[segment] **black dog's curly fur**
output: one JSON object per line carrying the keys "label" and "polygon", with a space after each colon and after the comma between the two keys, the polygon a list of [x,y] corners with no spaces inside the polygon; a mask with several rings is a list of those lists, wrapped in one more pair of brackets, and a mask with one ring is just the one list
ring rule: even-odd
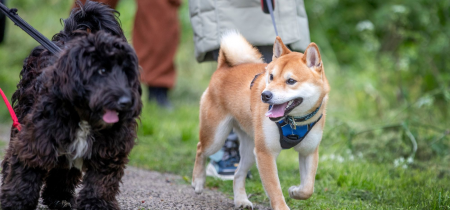
{"label": "black dog's curly fur", "polygon": [[[54,36],[53,41],[64,50],[58,57],[40,47],[35,48],[24,62],[18,89],[13,96],[14,109],[22,126],[21,132],[13,128],[11,132],[11,139],[2,164],[2,182],[0,200],[2,209],[36,209],[41,190],[44,203],[51,209],[119,209],[118,203],[115,197],[119,191],[119,184],[124,173],[124,168],[128,161],[128,155],[135,143],[137,124],[136,120],[140,114],[142,106],[137,56],[134,51],[127,42],[116,18],[117,12],[102,4],[88,1],[85,5],[81,5],[72,11],[68,19],[64,20],[64,30]],[[102,117],[107,110],[118,114],[118,121],[114,123],[106,123]],[[74,190],[82,180],[83,188],[75,199]],[[81,171],[85,171],[84,178]]]}

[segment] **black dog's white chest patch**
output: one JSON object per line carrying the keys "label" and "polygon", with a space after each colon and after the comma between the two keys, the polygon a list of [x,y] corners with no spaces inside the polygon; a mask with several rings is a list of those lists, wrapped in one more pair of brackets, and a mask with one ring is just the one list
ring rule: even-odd
{"label": "black dog's white chest patch", "polygon": [[73,141],[69,146],[68,148],[61,148],[60,150],[61,154],[65,155],[69,163],[69,167],[73,167],[77,168],[81,170],[82,168],[83,162],[83,158],[86,157],[90,158],[90,154],[86,153],[90,152],[88,138],[90,137],[91,131],[91,126],[85,121],[80,121],[79,123],[79,127],[76,132],[76,137]]}

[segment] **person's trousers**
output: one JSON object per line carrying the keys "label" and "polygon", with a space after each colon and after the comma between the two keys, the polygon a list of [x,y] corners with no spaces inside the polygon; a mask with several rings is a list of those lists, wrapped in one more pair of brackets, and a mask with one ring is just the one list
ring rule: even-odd
{"label": "person's trousers", "polygon": [[[180,34],[180,30],[177,10],[180,4],[180,0],[136,0],[137,5],[132,38],[133,46],[138,56],[140,66],[142,67],[141,76],[141,82],[151,87],[160,87],[171,88],[175,85],[176,75],[174,60],[179,41]],[[119,0],[95,0],[104,3],[115,9]],[[83,3],[87,0],[82,0]]]}

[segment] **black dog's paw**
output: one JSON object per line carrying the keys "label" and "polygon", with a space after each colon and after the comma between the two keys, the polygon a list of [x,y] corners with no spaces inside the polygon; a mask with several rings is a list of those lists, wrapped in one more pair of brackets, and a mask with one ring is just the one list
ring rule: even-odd
{"label": "black dog's paw", "polygon": [[88,199],[86,199],[78,200],[77,203],[78,204],[76,209],[81,210],[118,210],[120,209],[117,201],[109,201],[109,202],[102,199],[92,198]]}
{"label": "black dog's paw", "polygon": [[6,193],[3,191],[0,199],[1,207],[2,210],[35,210],[38,204],[38,198],[34,199],[30,196],[25,196],[23,197],[9,194],[9,196],[5,196]]}
{"label": "black dog's paw", "polygon": [[44,190],[42,197],[43,197],[43,204],[48,206],[49,209],[58,209],[68,210],[72,209],[75,205],[75,200],[71,192],[62,192],[50,194],[48,191]]}
{"label": "black dog's paw", "polygon": [[72,209],[72,205],[69,201],[65,200],[60,200],[62,201],[54,201],[50,204],[47,205],[49,209],[67,210],[71,210]]}
{"label": "black dog's paw", "polygon": [[4,210],[32,210],[36,209],[37,205],[37,202],[36,205],[32,204],[29,205],[21,203],[7,203],[9,204],[2,203],[1,205],[1,209]]}

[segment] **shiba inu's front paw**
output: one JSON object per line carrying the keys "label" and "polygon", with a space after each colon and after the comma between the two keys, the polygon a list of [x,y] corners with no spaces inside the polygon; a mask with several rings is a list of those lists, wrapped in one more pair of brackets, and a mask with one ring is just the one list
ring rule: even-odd
{"label": "shiba inu's front paw", "polygon": [[243,198],[239,199],[240,198],[235,198],[234,202],[235,204],[235,209],[253,209],[253,205],[247,198]]}
{"label": "shiba inu's front paw", "polygon": [[307,189],[300,185],[301,186],[291,186],[288,191],[289,191],[289,196],[294,199],[301,200],[305,200],[311,197],[313,193],[313,189]]}
{"label": "shiba inu's front paw", "polygon": [[192,183],[191,184],[194,189],[196,194],[201,194],[203,190],[203,182],[199,181],[198,182],[198,178],[196,181],[192,181]]}

